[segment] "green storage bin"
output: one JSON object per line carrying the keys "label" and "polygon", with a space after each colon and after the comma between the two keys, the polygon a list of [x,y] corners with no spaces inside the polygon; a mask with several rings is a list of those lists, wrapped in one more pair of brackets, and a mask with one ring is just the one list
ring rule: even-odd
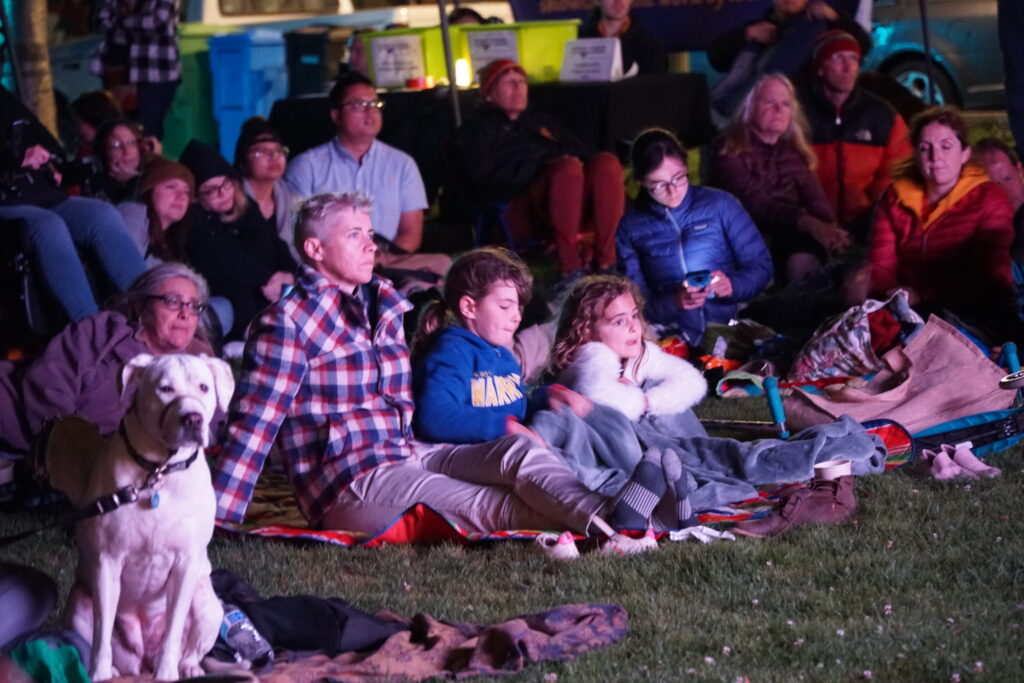
{"label": "green storage bin", "polygon": [[[459,25],[459,41],[461,45],[461,56],[469,57],[469,48],[466,34],[484,31],[515,31],[520,64],[526,72],[531,83],[555,82],[559,80],[566,42],[577,38],[579,20],[575,19],[511,23],[507,24]],[[475,81],[482,65],[471,64],[471,70]],[[456,42],[454,33],[452,43]]]}
{"label": "green storage bin", "polygon": [[212,78],[209,63],[208,39],[214,35],[237,32],[240,28],[192,23],[179,24],[179,48],[182,70],[182,79],[165,122],[165,132],[163,140],[163,154],[170,158],[178,158],[189,140],[196,138],[218,148],[218,126],[213,114]]}

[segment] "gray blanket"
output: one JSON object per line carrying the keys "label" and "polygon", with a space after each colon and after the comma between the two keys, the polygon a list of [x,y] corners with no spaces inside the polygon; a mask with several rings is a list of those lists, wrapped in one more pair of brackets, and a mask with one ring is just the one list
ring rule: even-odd
{"label": "gray blanket", "polygon": [[537,412],[529,426],[558,453],[588,487],[605,495],[614,495],[625,482],[647,449],[671,449],[679,455],[688,474],[696,480],[697,488],[689,498],[694,510],[709,509],[757,496],[756,486],[781,482],[805,481],[813,478],[813,464],[829,460],[846,459],[851,461],[854,475],[883,472],[886,455],[885,445],[878,436],[867,433],[859,423],[845,415],[835,422],[808,428],[788,440],[768,439],[741,442],[734,439],[709,437],[692,411],[669,416],[644,417],[634,423],[614,409],[597,405],[588,417],[581,419],[568,410]]}

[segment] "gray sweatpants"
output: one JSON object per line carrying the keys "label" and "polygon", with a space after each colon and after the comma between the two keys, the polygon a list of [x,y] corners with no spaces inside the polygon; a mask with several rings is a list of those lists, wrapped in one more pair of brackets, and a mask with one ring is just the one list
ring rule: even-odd
{"label": "gray sweatpants", "polygon": [[529,437],[507,436],[493,441],[469,445],[417,444],[418,460],[379,467],[355,479],[323,517],[319,526],[374,534],[381,530],[415,504],[424,504],[457,524],[466,531],[483,533],[512,529],[574,530],[586,534],[591,521],[608,500],[584,486],[558,456]]}

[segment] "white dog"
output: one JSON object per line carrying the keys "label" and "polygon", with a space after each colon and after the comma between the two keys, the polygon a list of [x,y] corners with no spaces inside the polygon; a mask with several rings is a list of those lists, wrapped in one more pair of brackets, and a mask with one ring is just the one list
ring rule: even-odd
{"label": "white dog", "polygon": [[120,491],[127,501],[114,510],[77,523],[78,580],[69,598],[66,614],[74,629],[92,643],[91,677],[95,680],[154,671],[158,680],[171,680],[201,674],[200,660],[213,646],[224,614],[210,582],[211,567],[206,550],[214,529],[215,499],[203,449],[208,443],[210,422],[218,405],[224,411],[235,386],[229,366],[220,359],[182,355],[160,356],[140,355],[125,364],[121,377],[122,391],[135,384],[135,398],[117,433],[96,460],[54,453],[46,458],[53,486],[65,492],[77,509]]}

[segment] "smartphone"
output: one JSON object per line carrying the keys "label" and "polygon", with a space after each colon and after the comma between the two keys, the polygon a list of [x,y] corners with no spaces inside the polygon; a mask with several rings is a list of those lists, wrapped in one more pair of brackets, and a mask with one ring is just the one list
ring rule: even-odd
{"label": "smartphone", "polygon": [[707,288],[711,283],[711,278],[710,271],[706,270],[701,270],[697,271],[693,271],[685,275],[684,284],[691,287],[696,287],[702,290]]}

